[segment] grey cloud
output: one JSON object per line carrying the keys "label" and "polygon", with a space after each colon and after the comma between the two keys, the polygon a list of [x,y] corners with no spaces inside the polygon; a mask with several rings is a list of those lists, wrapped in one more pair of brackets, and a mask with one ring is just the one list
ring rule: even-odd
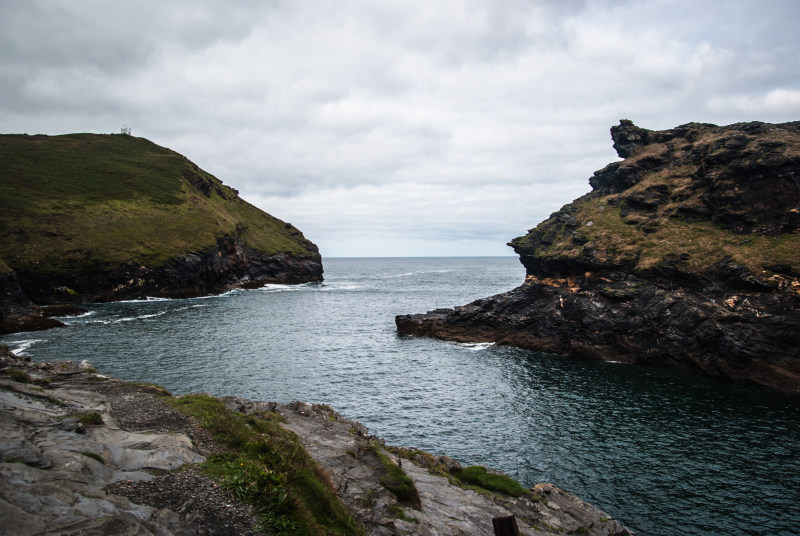
{"label": "grey cloud", "polygon": [[82,131],[115,132],[125,122],[138,134],[182,153],[276,215],[293,221],[313,240],[316,233],[339,244],[363,242],[368,228],[377,244],[383,231],[410,245],[417,239],[433,244],[438,236],[476,244],[515,237],[588,188],[588,176],[615,158],[607,129],[624,116],[647,128],[668,128],[690,121],[725,123],[747,120],[786,121],[800,116],[800,39],[794,27],[800,18],[800,4],[790,0],[728,2],[724,5],[687,1],[547,1],[337,2],[285,1],[244,3],[70,0],[0,1],[0,122],[8,131],[55,133]]}

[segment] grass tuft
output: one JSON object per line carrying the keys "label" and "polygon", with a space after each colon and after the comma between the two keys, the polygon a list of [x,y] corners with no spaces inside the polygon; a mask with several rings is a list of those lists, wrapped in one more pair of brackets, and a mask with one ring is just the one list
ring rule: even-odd
{"label": "grass tuft", "polygon": [[83,413],[78,413],[73,416],[78,418],[83,425],[100,425],[104,424],[102,417],[99,412],[85,412]]}
{"label": "grass tuft", "polygon": [[207,395],[187,395],[170,401],[176,408],[199,419],[203,427],[211,431],[215,440],[228,448],[228,452],[210,457],[203,465],[205,472],[219,481],[223,488],[239,500],[252,504],[258,511],[264,530],[270,533],[298,535],[360,535],[365,533],[364,529],[349,515],[338,499],[333,485],[328,476],[309,456],[295,434],[282,428],[276,414],[244,415],[227,410],[221,401]]}
{"label": "grass tuft", "polygon": [[16,382],[21,383],[29,383],[30,379],[24,371],[17,369],[10,368],[6,370],[6,372],[10,378]]}
{"label": "grass tuft", "polygon": [[105,465],[105,461],[103,457],[99,454],[93,452],[87,451],[82,451],[81,454],[90,458],[94,459],[99,462]]}
{"label": "grass tuft", "polygon": [[486,490],[497,492],[510,496],[521,496],[529,491],[518,482],[512,478],[506,475],[493,473],[489,472],[485,466],[471,466],[463,469],[455,476],[463,483],[477,486]]}

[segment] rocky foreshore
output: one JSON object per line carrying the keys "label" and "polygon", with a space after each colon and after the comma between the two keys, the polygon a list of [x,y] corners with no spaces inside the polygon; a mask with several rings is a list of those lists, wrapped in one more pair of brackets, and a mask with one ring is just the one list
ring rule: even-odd
{"label": "rocky foreshore", "polygon": [[758,384],[785,391],[800,392],[800,166],[800,122],[782,124],[746,123],[723,127],[693,123],[663,131],[645,130],[624,119],[610,131],[621,161],[610,164],[589,178],[593,191],[572,202],[511,244],[527,271],[525,282],[514,290],[458,307],[396,317],[399,333],[461,341],[490,342],[563,355],[633,363],[666,364],[725,379]]}
{"label": "rocky foreshore", "polygon": [[[97,372],[86,362],[31,363],[0,347],[0,534],[5,536],[101,534],[158,535],[243,535],[262,534],[256,509],[237,500],[231,491],[204,472],[204,461],[221,452],[230,452],[231,447],[220,444],[199,420],[175,409],[174,398],[157,386],[128,383]],[[344,418],[327,406],[302,403],[276,404],[226,397],[220,399],[231,413],[252,420],[268,414],[278,416],[285,433],[294,433],[309,456],[320,466],[350,516],[356,520],[354,533],[376,535],[414,534],[427,535],[493,535],[492,518],[515,516],[521,535],[561,534],[624,535],[632,533],[605,513],[550,484],[541,484],[516,497],[465,486],[453,477],[463,468],[455,461],[416,450],[392,448],[369,434],[364,426]],[[419,502],[402,501],[383,484],[386,474],[376,459],[381,458],[400,467],[415,486]]]}

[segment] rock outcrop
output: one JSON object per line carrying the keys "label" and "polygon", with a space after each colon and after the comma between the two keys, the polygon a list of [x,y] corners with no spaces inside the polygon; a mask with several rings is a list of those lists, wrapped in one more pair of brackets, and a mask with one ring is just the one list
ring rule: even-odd
{"label": "rock outcrop", "polygon": [[[261,534],[254,507],[243,504],[200,470],[198,464],[221,449],[196,422],[163,401],[169,394],[154,386],[127,383],[98,373],[86,362],[31,363],[20,360],[0,345],[0,517],[0,534],[29,535],[105,534],[203,535],[246,536]],[[542,536],[567,532],[601,536],[623,536],[631,534],[624,526],[598,509],[549,484],[538,485],[519,498],[473,491],[456,485],[447,473],[459,464],[415,450],[390,448],[368,433],[363,425],[346,419],[327,406],[302,403],[281,404],[226,397],[222,400],[234,416],[280,415],[284,427],[294,433],[313,460],[323,468],[346,509],[369,535],[434,534],[492,535],[492,517],[516,516],[521,535]],[[384,475],[375,454],[375,448],[401,467],[419,490],[420,504],[414,507],[402,503],[380,481]]]}
{"label": "rock outcrop", "polygon": [[592,192],[563,207],[544,222],[510,244],[519,255],[527,275],[523,285],[511,291],[464,306],[395,318],[400,333],[463,341],[488,341],[551,353],[634,363],[667,364],[717,377],[763,385],[790,392],[800,392],[800,170],[800,122],[780,124],[746,123],[722,127],[694,123],[663,131],[649,131],[624,120],[611,129],[615,149],[624,160],[610,164],[590,177]]}
{"label": "rock outcrop", "polygon": [[0,333],[49,328],[60,324],[35,306],[51,304],[120,300],[150,296],[185,297],[219,293],[234,288],[261,286],[266,283],[302,283],[323,280],[323,268],[318,248],[295,227],[260,210],[238,197],[238,193],[181,155],[141,138],[124,135],[77,134],[61,136],[0,135],[0,172],[4,178],[0,194]]}

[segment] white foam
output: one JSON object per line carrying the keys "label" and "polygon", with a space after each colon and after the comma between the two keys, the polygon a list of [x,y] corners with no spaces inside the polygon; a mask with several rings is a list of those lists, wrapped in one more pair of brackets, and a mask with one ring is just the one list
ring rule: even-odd
{"label": "white foam", "polygon": [[34,344],[38,342],[46,342],[46,340],[40,339],[32,339],[30,340],[11,341],[13,345],[14,344],[18,345],[17,347],[11,350],[11,352],[18,356],[25,355],[25,351],[29,348]]}
{"label": "white foam", "polygon": [[288,292],[302,290],[301,285],[274,284],[265,284],[265,285],[255,290],[270,292]]}
{"label": "white foam", "polygon": [[484,350],[491,347],[496,344],[493,342],[483,342],[479,343],[454,343],[455,345],[468,350],[473,351],[479,351]]}

